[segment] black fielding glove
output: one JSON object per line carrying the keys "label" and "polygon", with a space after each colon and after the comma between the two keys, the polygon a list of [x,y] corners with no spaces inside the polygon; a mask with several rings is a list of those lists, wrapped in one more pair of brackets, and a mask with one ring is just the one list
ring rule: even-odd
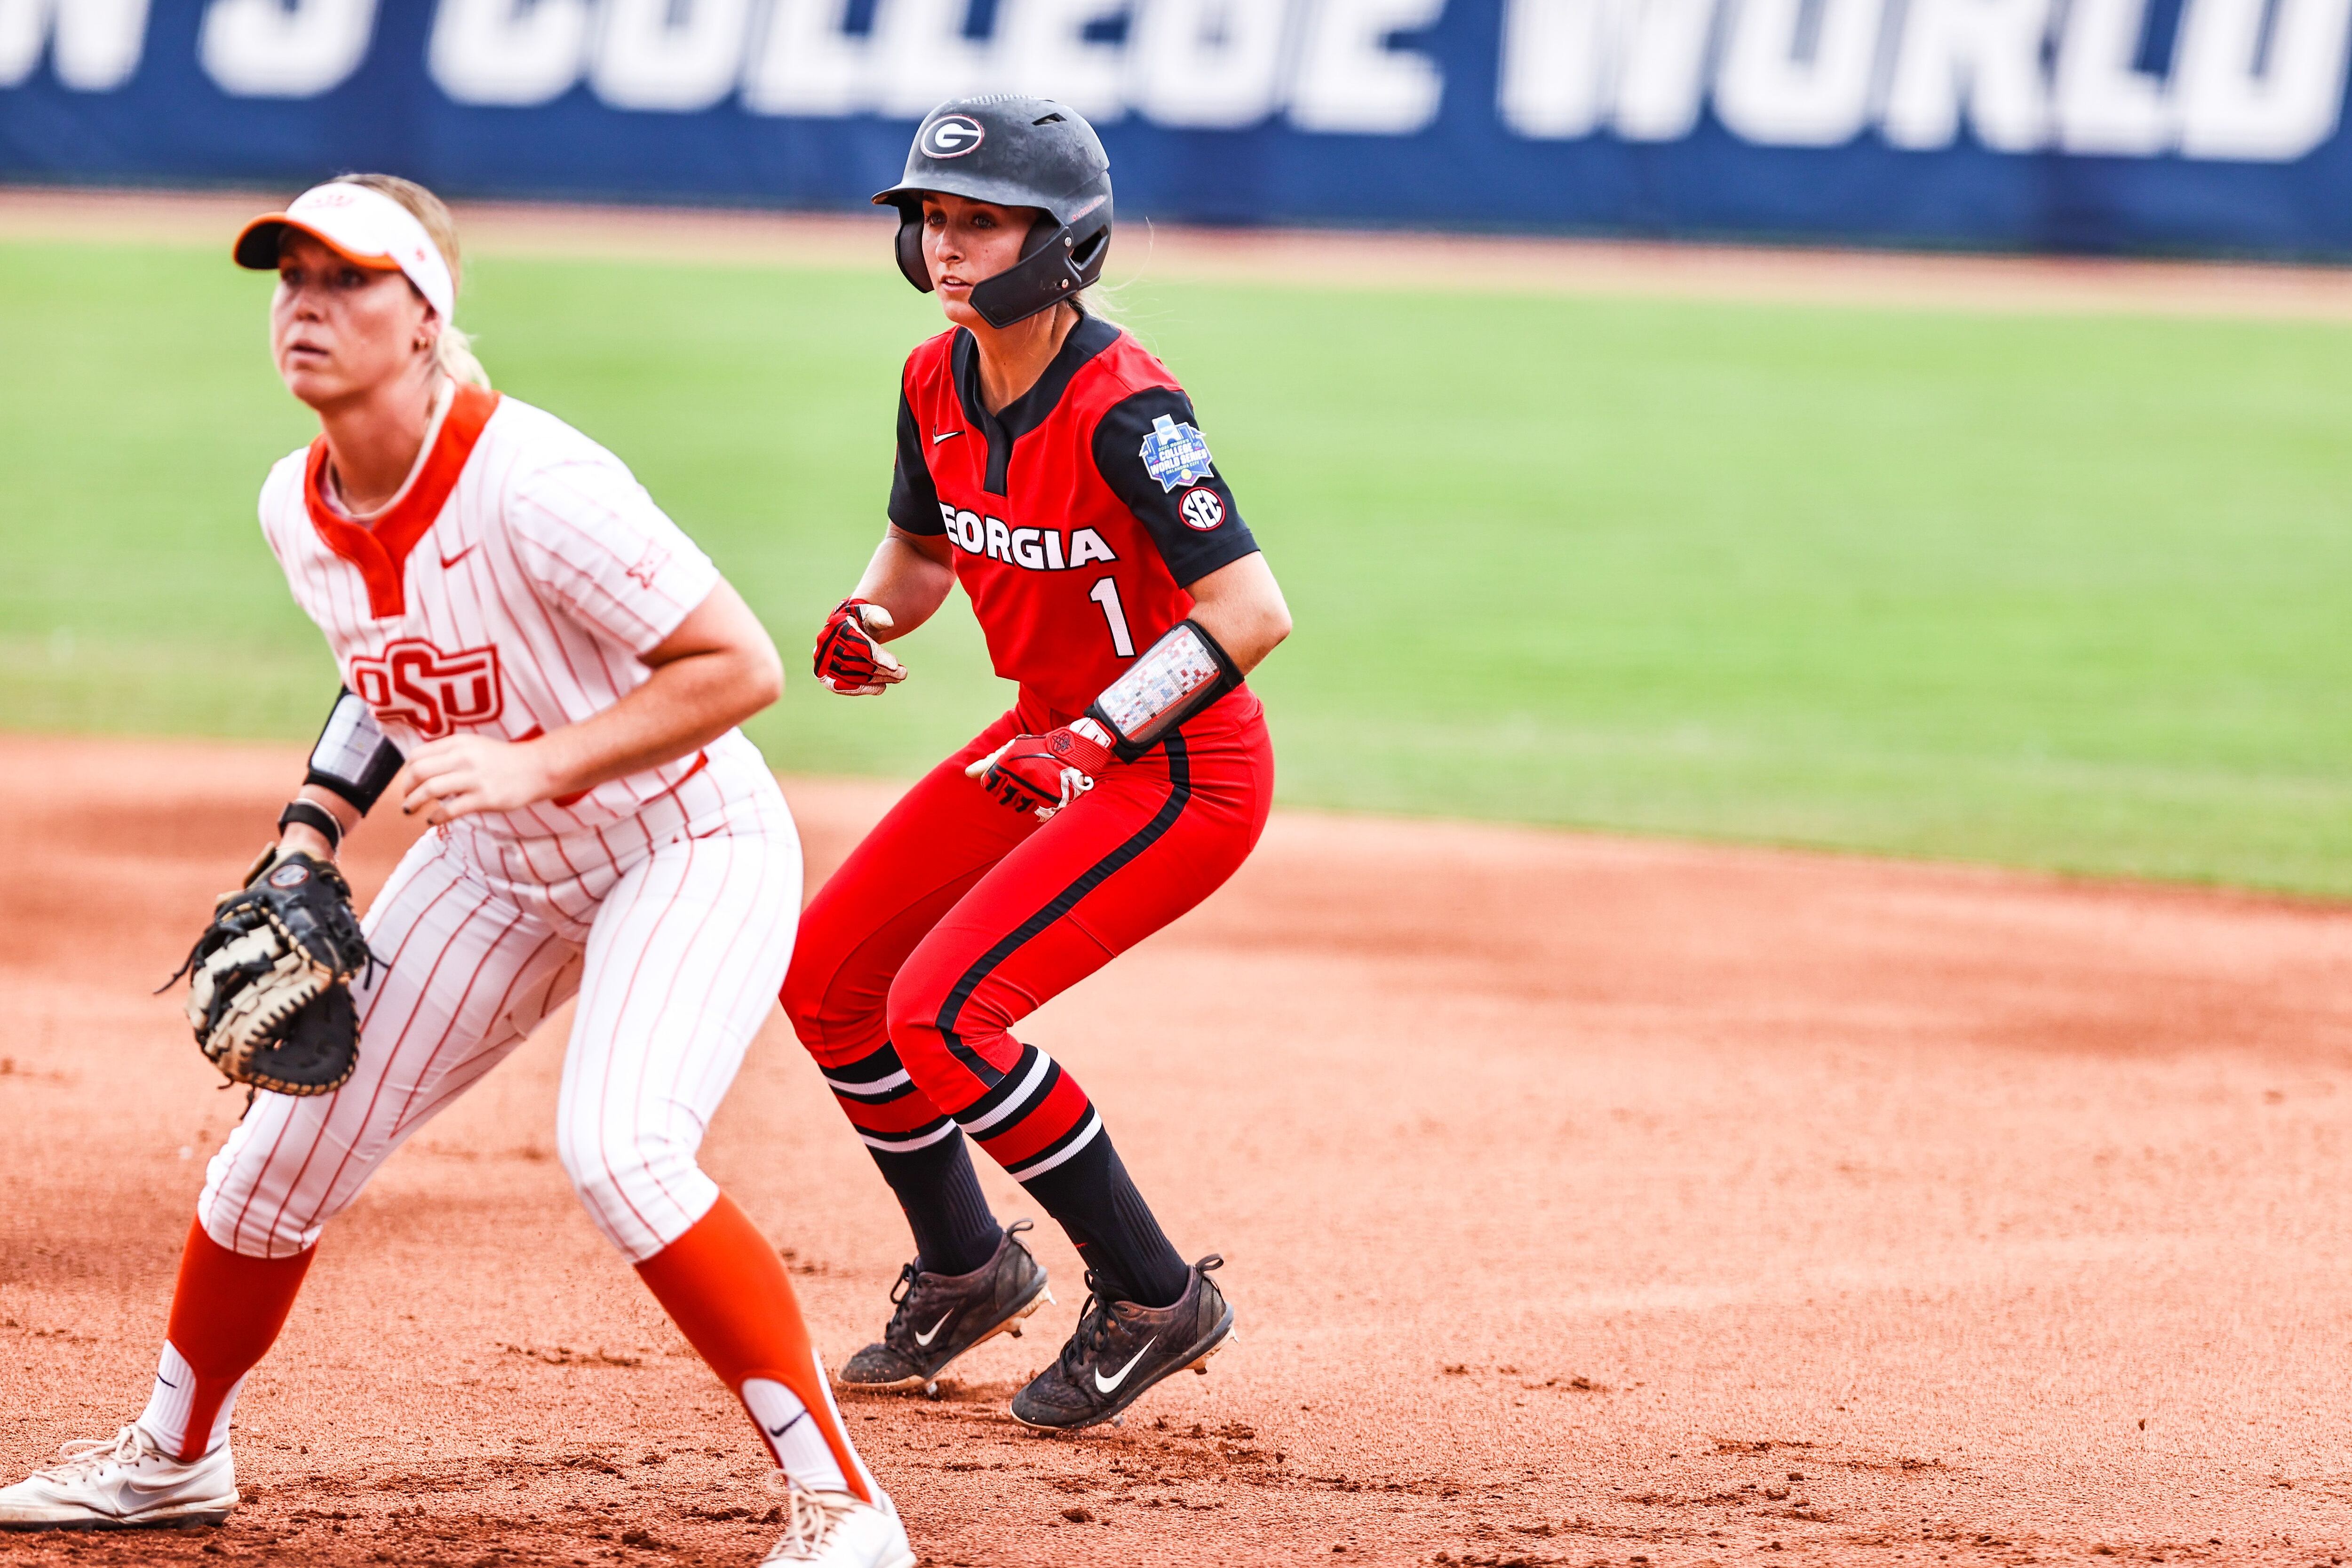
{"label": "black fielding glove", "polygon": [[223,896],[181,973],[194,972],[186,1014],[203,1053],[229,1080],[298,1097],[330,1092],[349,1079],[356,1067],[359,1032],[349,982],[376,962],[367,946],[346,882],[336,866],[297,852],[270,851],[257,863],[241,889]]}

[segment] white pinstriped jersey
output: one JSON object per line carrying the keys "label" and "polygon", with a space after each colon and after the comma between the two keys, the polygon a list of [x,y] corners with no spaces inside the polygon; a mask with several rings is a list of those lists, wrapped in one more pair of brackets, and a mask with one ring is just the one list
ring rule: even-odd
{"label": "white pinstriped jersey", "polygon": [[[549,413],[469,386],[457,390],[426,453],[401,495],[366,526],[345,518],[324,495],[324,441],[278,462],[264,485],[259,510],[264,532],[297,601],[325,635],[347,687],[366,700],[388,738],[404,751],[457,732],[521,742],[607,709],[650,677],[639,656],[665,640],[719,582],[715,566],[654,502],[619,459]],[[485,830],[514,838],[572,833],[623,820],[705,765],[730,773],[765,766],[738,731],[697,755],[603,784],[589,793],[477,819]]]}

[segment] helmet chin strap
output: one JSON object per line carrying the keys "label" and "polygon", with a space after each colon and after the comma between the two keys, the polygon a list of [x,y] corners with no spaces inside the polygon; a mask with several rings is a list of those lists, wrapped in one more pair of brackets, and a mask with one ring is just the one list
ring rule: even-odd
{"label": "helmet chin strap", "polygon": [[[1070,299],[1097,279],[1109,244],[1107,226],[1097,228],[1081,243],[1073,228],[1048,217],[1031,229],[1032,247],[1013,267],[974,286],[970,299],[974,309],[992,327],[1006,328]],[[1035,243],[1040,228],[1046,231],[1042,243]]]}
{"label": "helmet chin strap", "polygon": [[[1012,267],[973,287],[970,299],[974,309],[992,327],[1005,329],[1068,300],[1097,279],[1108,242],[1108,225],[1098,227],[1081,246],[1073,230],[1045,212],[1033,224],[1024,240],[1022,258]],[[924,227],[919,202],[910,200],[901,205],[902,223],[898,235],[897,258],[901,272],[919,292],[936,291],[923,248]]]}

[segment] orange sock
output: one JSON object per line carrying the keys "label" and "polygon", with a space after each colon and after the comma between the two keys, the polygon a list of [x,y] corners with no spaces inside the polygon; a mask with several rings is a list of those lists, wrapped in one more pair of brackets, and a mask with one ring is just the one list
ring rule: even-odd
{"label": "orange sock", "polygon": [[876,1489],[845,1434],[789,1279],[774,1248],[723,1192],[712,1208],[677,1241],[635,1267],[645,1281],[704,1360],[739,1396],[786,1474],[812,1490],[850,1490],[866,1501],[875,1501]]}
{"label": "orange sock", "polygon": [[316,1249],[284,1258],[249,1258],[213,1242],[199,1221],[193,1224],[184,1250],[154,1389],[139,1423],[160,1446],[184,1461],[199,1458],[226,1438],[233,1405],[246,1375],[267,1353],[288,1317]]}

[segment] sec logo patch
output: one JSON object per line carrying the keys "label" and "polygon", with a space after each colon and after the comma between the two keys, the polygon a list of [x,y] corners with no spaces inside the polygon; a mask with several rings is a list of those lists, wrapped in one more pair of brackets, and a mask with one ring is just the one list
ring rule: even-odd
{"label": "sec logo patch", "polygon": [[1213,531],[1222,525],[1226,516],[1224,502],[1216,491],[1204,486],[1188,490],[1179,502],[1180,514],[1186,526],[1200,531]]}

